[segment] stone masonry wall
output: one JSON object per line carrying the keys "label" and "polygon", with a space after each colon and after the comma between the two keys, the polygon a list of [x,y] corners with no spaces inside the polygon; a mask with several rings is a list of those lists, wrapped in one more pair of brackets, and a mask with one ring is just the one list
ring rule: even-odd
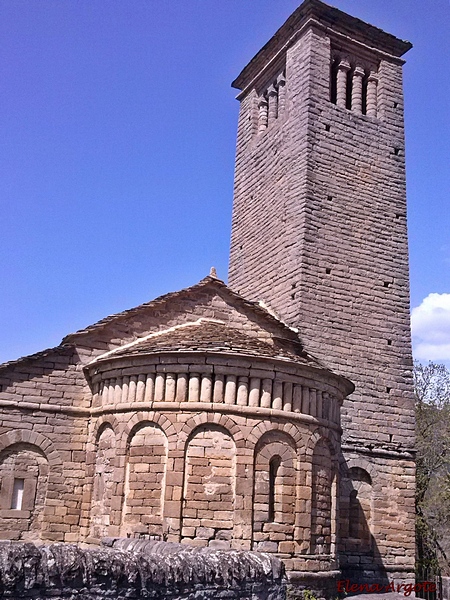
{"label": "stone masonry wall", "polygon": [[230,434],[219,427],[209,426],[204,426],[194,434],[188,444],[186,453],[185,474],[185,483],[183,493],[184,503],[182,511],[182,520],[181,529],[182,541],[195,544],[203,540],[209,547],[226,549],[231,547],[231,541],[233,537],[233,517],[235,502],[236,458],[236,450],[235,443]]}
{"label": "stone masonry wall", "polygon": [[[0,464],[11,453],[26,448],[35,456],[44,458],[49,464],[46,498],[46,505],[39,519],[40,529],[32,525],[30,513],[24,510],[21,515],[0,512],[0,519],[6,519],[0,532],[0,538],[33,539],[37,537],[52,541],[77,542],[80,538],[81,511],[85,503],[84,479],[86,475],[86,451],[89,423],[92,413],[92,392],[83,371],[84,366],[98,355],[148,333],[207,316],[235,324],[254,336],[270,337],[267,327],[277,332],[277,325],[265,323],[264,317],[248,319],[249,308],[244,305],[236,309],[217,292],[226,286],[209,279],[188,292],[168,296],[149,308],[145,306],[129,311],[121,318],[108,320],[103,327],[91,328],[83,335],[69,336],[62,346],[0,366]],[[5,484],[0,500],[0,511],[10,511],[12,499],[12,488]],[[12,487],[14,478],[9,477]]]}
{"label": "stone masonry wall", "polygon": [[[200,547],[266,551],[281,556],[289,570],[327,572],[335,568],[335,551],[329,545],[317,555],[311,546],[311,494],[316,476],[312,465],[314,449],[324,439],[332,450],[320,463],[331,481],[336,475],[339,456],[339,409],[350,384],[319,366],[279,358],[247,356],[225,352],[172,351],[127,356],[103,353],[131,339],[206,316],[223,320],[258,339],[270,340],[272,336],[296,336],[262,309],[254,309],[226,292],[222,284],[210,281],[189,292],[148,308],[144,307],[65,339],[67,345],[2,366],[1,376],[0,411],[2,431],[0,437],[1,513],[3,538],[19,541],[41,540],[97,543],[106,536],[164,540]],[[28,490],[20,507],[14,499],[14,489]],[[35,390],[32,404],[25,391]],[[72,405],[57,401],[71,396]],[[325,518],[336,520],[335,512]],[[65,371],[59,367],[66,360]]]}
{"label": "stone masonry wall", "polygon": [[[413,468],[414,420],[412,390],[403,128],[402,61],[379,54],[314,27],[305,30],[286,52],[286,113],[261,133],[252,125],[253,97],[257,96],[258,81],[242,95],[236,158],[235,193],[229,279],[230,286],[252,300],[261,299],[289,323],[298,328],[307,348],[337,372],[355,382],[356,391],[343,406],[344,455],[349,461],[359,449],[359,463],[383,460],[383,468],[376,470],[380,501],[375,499],[369,526],[373,536],[371,555],[378,554],[386,568],[410,571],[414,563],[414,489]],[[363,115],[330,102],[330,79],[333,45],[353,56],[378,65],[377,116]],[[380,499],[390,495],[389,507]]]}
{"label": "stone masonry wall", "polygon": [[[81,534],[97,538],[108,535],[161,540],[217,549],[250,549],[275,553],[283,559],[288,570],[329,570],[335,563],[329,541],[318,553],[310,544],[312,489],[317,489],[316,477],[331,481],[336,477],[339,454],[339,425],[329,420],[331,413],[321,418],[298,412],[229,402],[225,397],[229,372],[233,382],[259,374],[263,381],[274,375],[276,381],[282,373],[270,372],[272,363],[227,357],[174,357],[162,355],[158,358],[165,372],[173,373],[177,366],[172,363],[177,358],[182,373],[191,370],[203,373],[200,388],[211,390],[207,396],[180,402],[155,395],[152,402],[139,401],[112,406],[92,419],[89,437],[85,494],[81,522]],[[323,533],[334,540],[337,523],[330,501],[336,502],[336,487],[329,487],[323,492],[330,502],[321,508],[329,512],[323,516],[329,528]],[[143,359],[122,358],[102,367],[106,378],[110,369],[139,372]],[[101,507],[96,500],[96,483],[106,471],[114,474],[108,497],[103,497]],[[152,444],[145,447],[135,445],[136,432],[141,435],[152,435]],[[105,455],[103,441],[105,434],[112,449],[110,463]],[[214,380],[214,371],[219,373],[216,383],[223,389],[219,398]],[[245,398],[234,384],[235,400]],[[137,506],[136,519],[130,519],[131,506]],[[314,452],[325,443],[330,452]],[[136,467],[138,475],[132,486],[131,474]],[[92,526],[100,522],[106,524],[100,531]],[[276,470],[271,469],[275,460]]]}

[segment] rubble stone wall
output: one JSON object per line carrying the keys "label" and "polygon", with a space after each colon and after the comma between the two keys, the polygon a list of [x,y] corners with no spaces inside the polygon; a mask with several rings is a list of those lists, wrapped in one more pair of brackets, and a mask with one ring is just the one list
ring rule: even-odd
{"label": "rubble stone wall", "polygon": [[157,554],[146,546],[128,548],[130,540],[126,540],[125,548],[115,547],[94,547],[82,549],[75,545],[61,544],[42,546],[20,543],[0,543],[0,597],[15,600],[30,598],[61,600],[66,598],[87,600],[152,598],[162,600],[285,600],[285,586],[282,564],[276,559],[267,555],[252,553],[203,551],[197,552],[174,545],[164,550],[159,543]]}

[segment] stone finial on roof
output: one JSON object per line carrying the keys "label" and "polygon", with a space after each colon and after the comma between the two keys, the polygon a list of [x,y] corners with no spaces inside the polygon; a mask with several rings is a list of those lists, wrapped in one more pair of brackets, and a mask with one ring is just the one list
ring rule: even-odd
{"label": "stone finial on roof", "polygon": [[213,267],[215,266],[211,267],[210,271],[209,276],[214,278],[218,278],[217,275],[217,273],[215,267]]}

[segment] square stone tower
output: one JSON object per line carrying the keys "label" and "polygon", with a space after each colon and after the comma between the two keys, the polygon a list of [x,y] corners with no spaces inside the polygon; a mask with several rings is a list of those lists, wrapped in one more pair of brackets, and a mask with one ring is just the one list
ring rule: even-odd
{"label": "square stone tower", "polygon": [[238,129],[229,286],[253,301],[262,300],[290,325],[298,328],[306,348],[334,371],[349,378],[357,388],[344,404],[342,412],[343,437],[340,476],[340,516],[339,543],[341,566],[346,575],[371,581],[407,580],[414,567],[414,419],[409,311],[409,280],[406,217],[402,56],[412,45],[316,0],[306,0],[244,69],[233,83],[239,91],[240,109]]}

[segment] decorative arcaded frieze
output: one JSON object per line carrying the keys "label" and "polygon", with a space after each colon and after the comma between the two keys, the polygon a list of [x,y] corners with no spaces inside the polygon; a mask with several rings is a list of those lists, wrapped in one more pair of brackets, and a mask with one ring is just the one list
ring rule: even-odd
{"label": "decorative arcaded frieze", "polygon": [[95,384],[93,398],[93,407],[161,402],[224,404],[245,407],[262,408],[303,414],[339,423],[339,403],[336,397],[320,388],[320,382],[314,387],[280,377],[252,377],[230,373],[199,373],[195,372],[185,373],[159,372],[154,373],[108,378]]}

